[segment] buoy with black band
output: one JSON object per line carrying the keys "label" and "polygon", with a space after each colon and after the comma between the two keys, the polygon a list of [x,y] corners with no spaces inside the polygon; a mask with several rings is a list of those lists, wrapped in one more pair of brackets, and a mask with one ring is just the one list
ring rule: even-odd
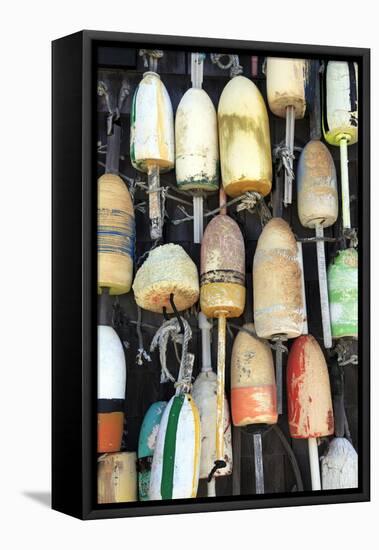
{"label": "buoy with black band", "polygon": [[130,154],[132,165],[138,170],[148,174],[149,202],[150,234],[152,241],[162,238],[163,223],[162,200],[160,186],[160,173],[166,172],[172,169],[175,163],[174,138],[174,124],[173,111],[170,98],[166,88],[157,72],[157,58],[164,54],[158,50],[146,50],[149,58],[149,71],[144,74],[142,79],[135,91],[133,99],[131,117]]}
{"label": "buoy with black band", "polygon": [[289,355],[287,365],[287,387],[288,419],[291,438],[308,439],[308,445],[312,486],[312,490],[321,490],[320,468],[317,444],[317,438],[332,435],[334,431],[334,422],[331,391],[327,365],[321,349],[315,338],[310,335],[302,335],[293,342]]}
{"label": "buoy with black band", "polygon": [[225,374],[226,319],[230,317],[239,317],[244,312],[246,291],[245,286],[245,249],[243,236],[236,222],[226,215],[225,198],[225,192],[220,188],[220,206],[223,206],[219,214],[213,218],[206,228],[201,245],[201,274],[200,303],[201,311],[208,317],[218,319],[217,387],[216,446],[216,458],[213,469],[208,479],[211,479],[215,471],[225,467],[224,452],[224,438],[225,402],[224,396]]}
{"label": "buoy with black band", "polygon": [[286,156],[289,167],[289,171],[285,169],[285,182],[283,202],[285,206],[292,203],[292,178],[294,142],[295,130],[295,119],[299,119],[303,118],[306,110],[306,88],[309,75],[309,64],[307,60],[269,57],[266,60],[266,75],[267,97],[269,106],[272,113],[278,117],[286,119],[286,129],[285,144],[287,151]]}
{"label": "buoy with black band", "polygon": [[[212,325],[201,311],[199,314],[199,327],[201,331],[202,339],[202,368],[193,385],[192,394],[199,411],[200,416],[202,437],[199,479],[207,479],[214,465],[216,458],[216,432],[217,400],[217,374],[212,370],[211,355],[211,343],[210,338]],[[225,395],[224,398],[224,455],[225,467],[216,470],[213,477],[209,481],[207,485],[207,493],[209,497],[216,496],[216,487],[215,478],[221,476],[230,475],[232,472],[233,461],[232,456],[232,443],[231,422],[228,403]]]}
{"label": "buoy with black band", "polygon": [[355,62],[333,61],[327,61],[324,68],[322,92],[323,102],[323,116],[322,121],[324,137],[329,144],[340,147],[341,188],[342,196],[342,218],[344,231],[351,229],[349,180],[348,167],[348,146],[358,142],[358,67]]}
{"label": "buoy with black band", "polygon": [[136,461],[136,452],[116,452],[102,455],[98,459],[98,463],[97,486],[98,504],[107,504],[133,502],[137,500],[137,484]]}
{"label": "buoy with black band", "polygon": [[155,448],[159,427],[163,413],[167,405],[167,401],[159,401],[152,404],[147,411],[144,417],[140,431],[138,446],[138,459],[137,463],[138,467],[138,478],[139,500],[144,501],[149,500],[149,491],[151,472],[151,466]]}
{"label": "buoy with black band", "polygon": [[219,181],[219,156],[217,122],[216,110],[208,94],[202,89],[203,71],[203,59],[206,54],[196,53],[191,53],[191,76],[192,86],[183,96],[177,108],[175,119],[175,164],[177,185],[179,189],[191,192],[193,196],[194,228],[194,243],[200,243],[203,233],[203,195],[218,189]]}

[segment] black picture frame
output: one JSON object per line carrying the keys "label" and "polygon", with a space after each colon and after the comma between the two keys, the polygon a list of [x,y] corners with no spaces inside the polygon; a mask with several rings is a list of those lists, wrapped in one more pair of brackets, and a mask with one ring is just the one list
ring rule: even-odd
{"label": "black picture frame", "polygon": [[[52,45],[53,144],[52,148],[53,164],[52,171],[53,189],[52,308],[52,508],[82,519],[90,519],[290,506],[369,501],[370,497],[370,55],[370,49],[202,38],[107,32],[86,30],[54,41]],[[261,55],[352,60],[358,63],[360,77],[359,172],[360,190],[359,231],[359,320],[360,324],[359,357],[360,378],[359,389],[359,489],[290,494],[245,496],[210,499],[181,500],[105,505],[96,505],[96,426],[93,420],[96,409],[96,250],[96,168],[94,155],[95,125],[94,87],[96,80],[94,50],[99,44],[117,46],[158,46],[163,49],[199,48],[203,51],[236,53],[249,51]]]}

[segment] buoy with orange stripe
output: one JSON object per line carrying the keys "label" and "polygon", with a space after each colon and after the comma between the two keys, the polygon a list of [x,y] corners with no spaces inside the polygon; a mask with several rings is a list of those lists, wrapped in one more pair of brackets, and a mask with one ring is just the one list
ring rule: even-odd
{"label": "buoy with orange stripe", "polygon": [[322,350],[314,337],[310,335],[302,335],[293,342],[289,355],[287,366],[287,385],[288,419],[291,438],[308,439],[308,444],[312,484],[312,490],[321,490],[320,468],[317,444],[317,438],[332,435],[334,431],[334,421],[331,391],[328,369]]}
{"label": "buoy with orange stripe", "polygon": [[125,357],[122,343],[116,332],[111,326],[98,325],[98,389],[97,398],[98,428],[97,432],[98,438],[98,452],[102,453],[115,452],[120,451],[123,429],[125,401],[126,379],[126,370]]}
{"label": "buoy with orange stripe", "polygon": [[[179,385],[175,394],[169,401],[161,419],[152,463],[149,494],[149,500],[163,500],[183,498],[195,498],[197,494],[199,476],[201,445],[201,431],[200,416],[193,397]],[[192,367],[194,358],[193,354],[188,354],[188,360],[190,364],[188,371],[192,373]]]}
{"label": "buoy with orange stripe", "polygon": [[136,461],[136,452],[115,452],[117,453],[104,454],[98,458],[98,468],[97,485],[98,503],[101,504],[132,502],[137,500],[137,484]]}

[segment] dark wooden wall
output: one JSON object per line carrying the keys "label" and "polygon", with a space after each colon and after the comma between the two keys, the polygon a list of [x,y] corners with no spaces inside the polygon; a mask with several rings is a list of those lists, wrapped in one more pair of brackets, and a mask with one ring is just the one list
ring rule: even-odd
{"label": "dark wooden wall", "polygon": [[[172,383],[160,385],[160,365],[157,353],[151,355],[152,363],[146,362],[141,366],[136,364],[138,344],[135,324],[130,323],[138,318],[132,291],[111,302],[119,304],[123,315],[116,318],[117,328],[121,338],[126,343],[127,371],[126,420],[123,446],[124,450],[137,450],[139,430],[144,414],[151,403],[159,399],[169,399],[173,393]],[[130,93],[122,109],[122,136],[120,172],[130,177],[145,181],[147,176],[134,170],[129,159],[129,136],[131,103],[134,91],[145,70],[142,59],[136,50],[104,47],[99,50],[98,63],[100,78],[105,78],[117,88],[122,78],[126,78],[130,86]],[[282,444],[272,429],[263,435],[264,468],[266,493],[273,493],[296,490],[295,480],[289,460]],[[168,51],[158,63],[158,70],[168,90],[175,112],[182,96],[190,86],[190,53]],[[314,244],[303,244],[304,264],[309,330],[322,346],[322,332],[317,273],[316,249]],[[174,242],[183,246],[199,267],[200,246],[192,242],[193,230],[191,221],[175,226],[169,221],[183,217],[177,202],[167,200],[168,219],[164,229],[164,242]],[[244,235],[246,248],[247,288],[251,289],[252,260],[261,228],[259,217],[245,212],[239,213],[232,207],[227,211],[239,224]],[[241,494],[251,494],[255,493],[252,427],[241,429]],[[345,370],[345,402],[353,443],[357,446],[357,366],[347,366]],[[209,55],[206,56],[203,86],[217,107],[220,95],[229,78],[229,71],[223,71],[211,63]],[[279,425],[290,443],[296,455],[302,475],[305,489],[311,489],[306,441],[290,439],[286,413],[279,418]],[[137,210],[136,215],[136,261],[150,246],[148,216]],[[349,161],[350,187],[352,198],[352,225],[356,226],[358,188],[357,173],[357,147],[352,145],[349,149]],[[164,319],[161,315],[142,311],[142,322],[153,327],[142,326],[144,346],[147,351],[154,333]],[[195,353],[194,377],[201,369],[201,342],[194,312],[185,312],[194,331],[189,350]],[[297,237],[309,237],[314,235],[313,231],[303,228],[298,220],[295,185],[293,205],[283,211],[283,216],[291,225]],[[272,148],[285,138],[285,121],[275,117],[269,112]],[[310,139],[309,119],[307,114],[304,120],[296,121],[295,134],[295,145],[302,148]],[[99,97],[98,104],[98,139],[102,144],[106,143],[105,103]],[[230,329],[227,336],[226,389],[228,396],[230,391],[230,359],[235,329]],[[217,481],[217,495],[232,495],[232,480],[230,476]],[[258,75],[253,79],[266,100],[266,86],[260,57]],[[252,318],[252,294],[250,290],[244,316],[232,322],[240,325]],[[161,176],[161,183],[176,189],[175,170]],[[240,55],[240,62],[244,69],[243,75],[251,78],[251,57]],[[210,209],[218,206],[218,196],[216,192],[207,199],[204,207]],[[212,345],[212,359],[215,367],[217,352],[217,334],[215,322]],[[328,263],[337,249],[336,243],[326,243],[326,258]],[[178,365],[172,350],[169,355],[168,364],[174,375],[178,372]],[[339,151],[337,147],[329,147],[335,162],[339,182]],[[340,220],[325,232],[329,236],[337,236],[340,232]],[[136,191],[135,204],[145,201],[146,197],[143,191]],[[199,496],[206,495],[205,483],[201,482]],[[105,162],[105,155],[98,155],[99,162]],[[102,174],[104,170],[99,164],[98,175]],[[286,410],[286,401],[284,392],[284,414]],[[190,201],[191,197],[180,196]],[[284,355],[284,370],[287,363]],[[191,207],[184,207],[191,213]]]}

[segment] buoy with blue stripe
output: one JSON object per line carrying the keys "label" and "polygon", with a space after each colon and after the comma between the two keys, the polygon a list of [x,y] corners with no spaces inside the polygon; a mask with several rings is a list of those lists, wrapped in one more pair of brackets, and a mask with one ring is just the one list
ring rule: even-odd
{"label": "buoy with blue stripe", "polygon": [[130,154],[132,164],[137,170],[147,173],[148,177],[149,195],[150,236],[153,241],[162,237],[163,221],[160,186],[160,173],[166,172],[174,168],[175,158],[174,135],[174,121],[172,105],[168,92],[159,75],[156,71],[157,60],[150,54],[150,70],[144,74],[142,79],[134,93],[131,116]]}
{"label": "buoy with blue stripe", "polygon": [[358,339],[358,254],[354,247],[339,251],[339,252],[328,268],[328,281],[330,312],[332,333],[333,339],[348,338]]}
{"label": "buoy with blue stripe", "polygon": [[130,502],[137,501],[137,484],[136,461],[136,452],[117,452],[102,455],[98,459],[97,491],[98,497],[98,504],[106,504]]}
{"label": "buoy with blue stripe", "polygon": [[[193,397],[180,384],[175,394],[168,403],[164,411],[160,422],[152,464],[149,493],[149,500],[163,500],[183,498],[195,498],[197,494],[199,475],[201,448],[201,431],[200,416]],[[189,383],[194,358],[193,354],[188,354],[189,369],[188,367]]]}
{"label": "buoy with blue stripe", "polygon": [[203,59],[206,54],[196,53],[191,53],[191,75],[192,87],[186,91],[179,104],[175,119],[175,164],[177,185],[179,189],[191,192],[193,196],[194,228],[194,242],[200,244],[203,232],[203,196],[218,189],[219,181],[219,154],[216,110],[209,96],[202,87],[203,73]]}
{"label": "buoy with blue stripe", "polygon": [[248,191],[255,192],[264,197],[270,193],[272,182],[272,168],[270,135],[268,115],[265,103],[257,86],[249,79],[240,75],[231,79],[222,91],[218,107],[218,121],[222,183],[226,194],[232,197],[237,197]]}
{"label": "buoy with blue stripe", "polygon": [[[202,368],[193,385],[192,394],[199,411],[200,417],[202,438],[201,447],[200,470],[199,479],[207,479],[214,466],[216,458],[216,435],[217,413],[217,374],[212,370],[211,355],[211,346],[210,337],[212,325],[201,311],[199,314],[199,326],[202,336]],[[220,476],[230,475],[232,472],[232,443],[231,422],[228,404],[225,394],[224,396],[224,456],[225,466],[215,471],[214,476],[208,481],[207,488],[207,493],[209,497],[216,496],[216,478]]]}
{"label": "buoy with blue stripe", "polygon": [[305,227],[315,229],[317,240],[316,244],[319,282],[320,300],[322,317],[324,348],[332,348],[332,343],[326,271],[325,252],[323,240],[325,228],[334,224],[338,216],[338,198],[335,166],[331,155],[327,147],[320,140],[311,140],[304,148],[300,156],[297,173],[298,207],[298,214],[301,224]]}
{"label": "buoy with blue stripe", "polygon": [[333,61],[328,61],[325,66],[323,77],[323,114],[322,121],[324,137],[329,144],[340,147],[341,186],[342,196],[342,210],[343,228],[347,230],[351,228],[348,162],[348,146],[358,142],[358,67],[355,62]]}
{"label": "buoy with blue stripe", "polygon": [[138,449],[138,478],[139,500],[144,501],[149,500],[149,491],[151,472],[151,468],[159,427],[167,402],[163,401],[159,401],[152,404],[147,411],[144,417],[139,436]]}
{"label": "buoy with blue stripe", "polygon": [[306,88],[309,76],[309,65],[307,61],[303,59],[296,59],[268,57],[266,61],[266,74],[267,96],[269,106],[272,113],[278,117],[286,119],[286,130],[285,143],[288,153],[288,162],[290,170],[285,170],[285,180],[284,197],[283,201],[285,206],[292,203],[292,176],[293,160],[295,125],[295,119],[299,119],[303,118],[306,110]]}
{"label": "buoy with blue stripe", "polygon": [[[102,294],[102,289],[107,289],[108,294],[117,295],[129,292],[132,283],[135,240],[135,221],[133,204],[127,186],[119,175],[119,165],[121,134],[122,129],[119,120],[108,129],[105,174],[98,179],[97,230],[98,293]],[[99,81],[99,92],[108,94],[108,88],[105,82]],[[125,83],[121,88],[119,96],[124,99],[128,94],[128,88]],[[110,102],[114,99],[111,95]]]}

